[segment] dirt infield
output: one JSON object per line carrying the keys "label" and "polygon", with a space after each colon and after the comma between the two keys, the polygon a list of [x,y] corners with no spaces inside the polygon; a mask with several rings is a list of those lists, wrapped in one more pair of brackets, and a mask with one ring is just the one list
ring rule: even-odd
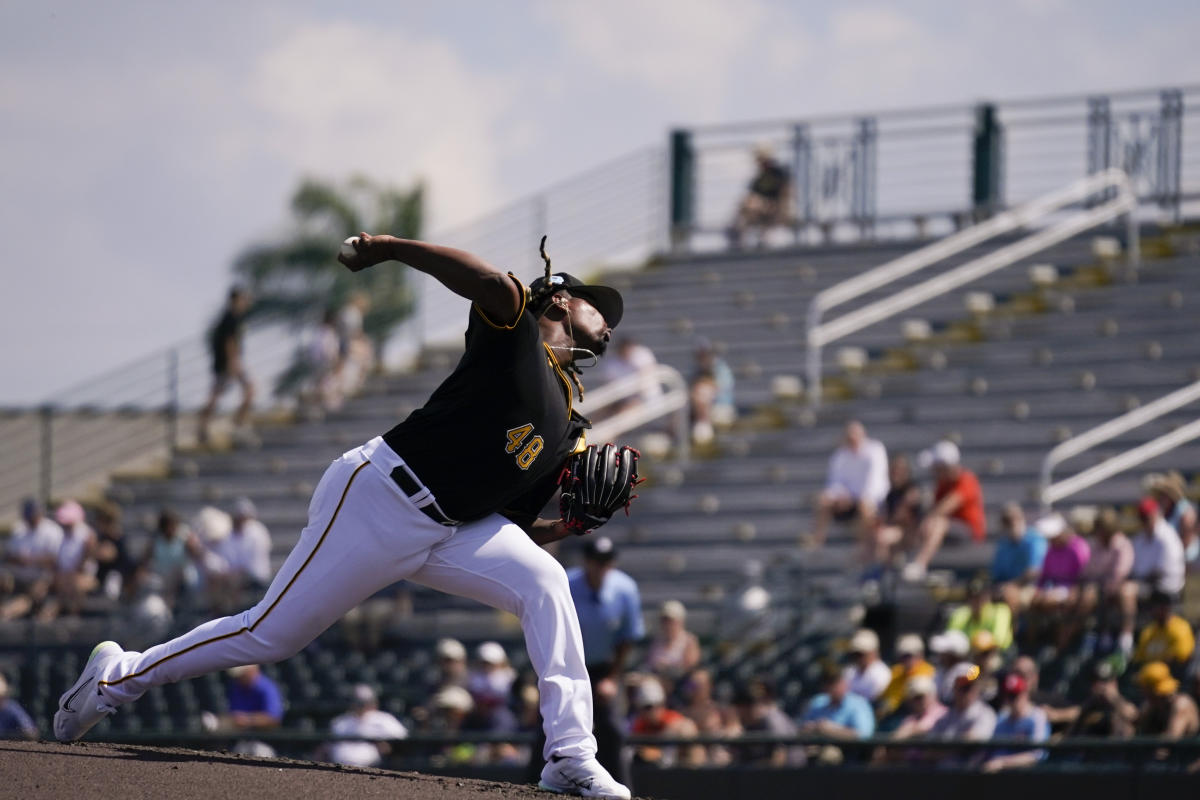
{"label": "dirt infield", "polygon": [[129,800],[169,798],[173,800],[266,800],[276,798],[291,800],[314,797],[397,800],[482,800],[489,797],[510,800],[546,800],[556,796],[529,786],[350,767],[285,759],[263,759],[233,754],[183,749],[82,742],[68,745],[46,742],[0,741],[0,796],[36,800],[53,798]]}

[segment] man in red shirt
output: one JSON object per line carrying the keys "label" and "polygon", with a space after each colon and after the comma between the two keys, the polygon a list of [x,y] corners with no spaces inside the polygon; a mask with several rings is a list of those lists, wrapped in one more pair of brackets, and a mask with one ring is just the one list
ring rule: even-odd
{"label": "man in red shirt", "polygon": [[921,465],[932,468],[936,483],[934,505],[922,520],[918,529],[919,552],[912,562],[905,566],[902,577],[914,583],[923,579],[930,563],[949,531],[958,530],[976,542],[982,542],[986,535],[986,520],[981,486],[974,473],[962,466],[959,448],[952,442],[943,439],[919,455]]}
{"label": "man in red shirt", "polygon": [[[692,720],[679,712],[668,708],[665,690],[657,678],[648,675],[640,681],[635,692],[636,712],[632,720],[630,731],[634,736],[660,736],[672,738],[689,738],[698,736],[699,730]],[[702,746],[684,747],[677,755],[674,747],[642,746],[637,748],[636,755],[639,761],[669,766],[677,761],[690,766],[702,765],[705,761],[706,752]]]}

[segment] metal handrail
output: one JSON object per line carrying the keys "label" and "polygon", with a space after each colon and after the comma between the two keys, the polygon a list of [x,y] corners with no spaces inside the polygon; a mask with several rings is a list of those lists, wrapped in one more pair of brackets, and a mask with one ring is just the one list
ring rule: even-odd
{"label": "metal handrail", "polygon": [[1050,508],[1054,503],[1192,440],[1200,437],[1200,420],[1195,421],[1137,447],[1129,449],[1071,477],[1051,484],[1053,469],[1063,462],[1114,438],[1200,399],[1200,380],[1156,400],[1070,438],[1051,449],[1043,459],[1039,476],[1039,498],[1044,507]]}
{"label": "metal handrail", "polygon": [[[822,348],[829,343],[980,278],[1125,213],[1128,219],[1128,259],[1133,266],[1140,263],[1140,239],[1134,215],[1139,200],[1126,172],[1113,168],[1091,175],[977,225],[818,292],[810,302],[806,322],[807,374],[809,402],[819,406],[821,396]],[[1063,208],[1112,187],[1118,191],[1114,199],[954,269],[827,322],[821,320],[826,311],[1007,232],[1030,225]]]}
{"label": "metal handrail", "polygon": [[[690,435],[686,410],[689,404],[689,390],[687,382],[679,371],[667,365],[659,364],[653,369],[653,377],[665,390],[662,395],[651,400],[623,410],[596,423],[589,433],[589,438],[596,443],[613,441],[622,434],[669,415],[674,415],[673,425],[675,432],[677,458],[685,462],[689,456]],[[641,393],[647,384],[649,374],[637,373],[618,378],[586,394],[584,402],[580,404],[580,411],[586,415],[589,409],[600,409]]]}

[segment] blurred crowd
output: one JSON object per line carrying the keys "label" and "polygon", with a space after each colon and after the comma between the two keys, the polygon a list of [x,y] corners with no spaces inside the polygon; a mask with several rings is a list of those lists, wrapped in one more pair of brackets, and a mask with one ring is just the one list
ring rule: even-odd
{"label": "blurred crowd", "polygon": [[270,531],[258,519],[255,504],[247,497],[237,498],[226,510],[208,505],[187,522],[167,507],[127,532],[128,523],[120,506],[108,500],[87,509],[72,498],[57,503],[50,514],[35,499],[27,499],[0,558],[0,622],[28,618],[44,622],[88,613],[107,614],[120,606],[136,622],[165,626],[180,607],[229,614],[266,588],[272,575]]}

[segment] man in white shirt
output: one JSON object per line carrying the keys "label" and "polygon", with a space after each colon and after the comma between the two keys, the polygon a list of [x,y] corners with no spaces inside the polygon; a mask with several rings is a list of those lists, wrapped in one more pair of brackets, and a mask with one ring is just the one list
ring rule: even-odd
{"label": "man in white shirt", "polygon": [[857,631],[850,641],[850,651],[854,660],[846,672],[850,692],[862,696],[873,705],[892,680],[891,668],[879,657],[879,639],[875,632],[866,628]]}
{"label": "man in white shirt", "polygon": [[1186,564],[1182,543],[1177,532],[1163,517],[1156,501],[1148,496],[1137,506],[1142,529],[1131,538],[1134,554],[1134,562],[1127,581],[1123,584],[1120,594],[1122,614],[1122,627],[1118,644],[1126,656],[1133,652],[1133,633],[1136,622],[1138,598],[1146,599],[1154,592],[1160,592],[1177,598],[1184,585]]}
{"label": "man in white shirt", "polygon": [[15,525],[3,558],[3,567],[0,571],[0,587],[11,582],[11,596],[0,602],[0,620],[18,618],[26,614],[46,597],[52,584],[63,539],[63,531],[59,525],[44,515],[41,505],[32,498],[23,502],[21,518]]}
{"label": "man in white shirt", "polygon": [[614,355],[603,362],[602,369],[605,380],[610,382],[632,375],[639,375],[639,393],[622,402],[619,408],[623,409],[656,400],[662,393],[662,388],[655,373],[658,362],[652,350],[630,338],[623,338],[618,344]]}
{"label": "man in white shirt", "polygon": [[236,499],[232,512],[233,523],[229,534],[214,545],[213,552],[219,557],[220,565],[218,573],[210,577],[214,582],[214,589],[228,596],[236,595],[246,588],[260,589],[268,585],[272,576],[270,560],[271,543],[269,531],[256,517],[256,507],[249,498],[244,497]]}
{"label": "man in white shirt", "polygon": [[357,684],[353,691],[353,704],[349,712],[334,719],[331,724],[331,732],[338,737],[362,736],[361,740],[343,738],[328,745],[329,760],[343,765],[369,767],[378,765],[390,750],[387,740],[404,739],[409,735],[406,727],[392,714],[378,709],[378,702],[374,691],[367,684]]}
{"label": "man in white shirt", "polygon": [[846,424],[843,443],[835,450],[830,459],[826,486],[818,497],[816,518],[812,537],[814,546],[824,545],[831,520],[846,521],[857,519],[860,531],[864,535],[873,527],[878,510],[889,489],[887,450],[881,442],[868,438],[864,427],[860,422],[852,420]]}

